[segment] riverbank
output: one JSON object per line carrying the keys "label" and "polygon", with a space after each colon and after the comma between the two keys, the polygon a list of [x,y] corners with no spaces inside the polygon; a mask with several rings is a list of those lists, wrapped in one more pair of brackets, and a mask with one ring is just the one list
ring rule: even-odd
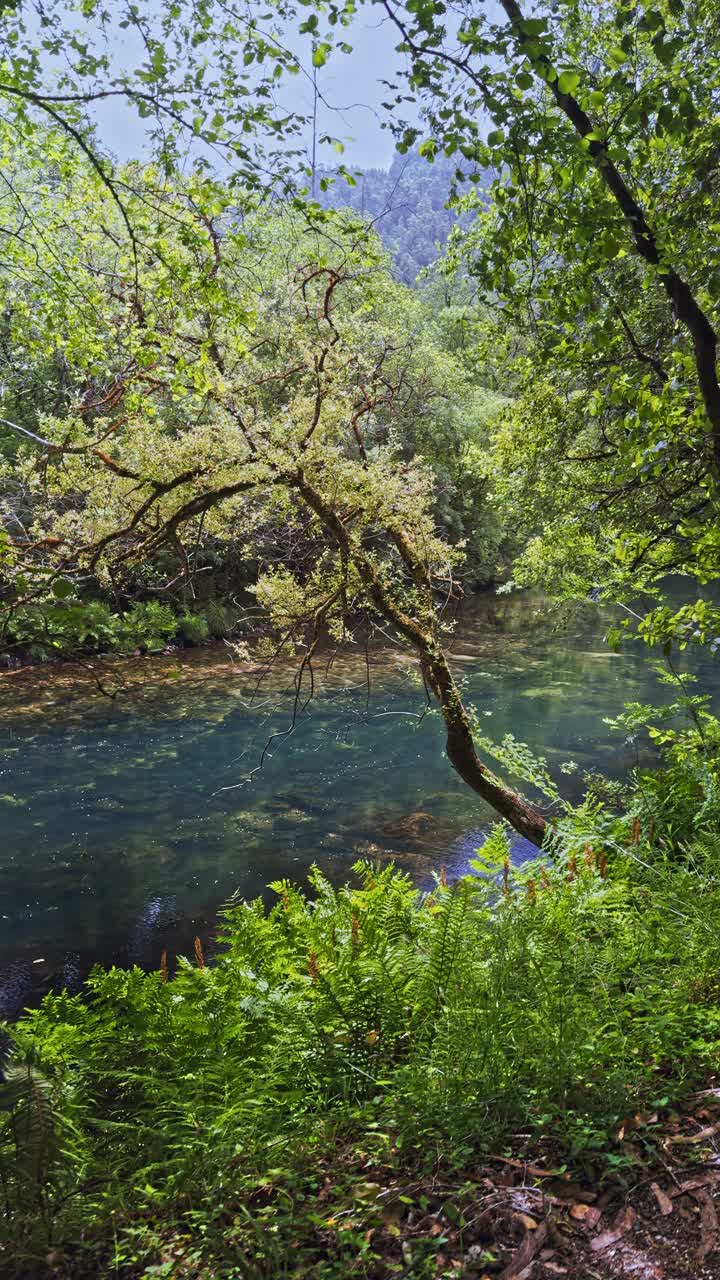
{"label": "riverbank", "polygon": [[[237,662],[225,648],[189,650],[174,656],[103,660],[101,671],[54,664],[0,680],[0,815],[4,837],[0,864],[4,893],[0,984],[8,993],[5,1010],[21,1008],[31,993],[61,981],[72,986],[96,963],[159,967],[160,957],[191,954],[196,935],[208,946],[219,906],[234,894],[269,901],[268,882],[284,877],[301,883],[314,863],[341,884],[357,857],[393,857],[423,887],[444,864],[450,876],[463,874],[494,816],[458,778],[444,757],[444,737],[438,717],[429,712],[415,666],[401,649],[388,645],[365,652],[351,647],[316,663],[314,698],[292,727],[295,662],[287,659],[259,683],[260,668]],[[560,634],[535,601],[526,597],[482,598],[468,606],[450,646],[455,671],[488,736],[499,742],[508,732],[545,758],[565,797],[581,792],[586,774],[626,779],[643,745],[623,741],[603,720],[620,713],[626,701],[650,702],[669,696],[642,652],[611,654],[602,646],[602,614]],[[710,664],[701,686],[709,691],[718,685]],[[118,696],[108,697],[96,687],[98,676]]]}
{"label": "riverbank", "polygon": [[11,1280],[79,1280],[164,1274],[173,1280],[390,1279],[394,1277],[607,1280],[715,1280],[719,1274],[716,1192],[720,1184],[717,997],[720,897],[710,829],[697,831],[687,859],[678,845],[667,858],[658,805],[651,823],[640,795],[621,818],[596,822],[591,847],[585,817],[572,818],[552,859],[513,870],[505,837],[496,829],[471,876],[422,894],[394,868],[364,865],[343,889],[315,872],[308,895],[285,880],[275,883],[273,910],[238,902],[224,915],[224,950],[209,964],[200,941],[173,977],[163,956],[157,971],[95,971],[86,998],[52,997],[12,1029],[15,1049],[2,1097],[12,1119],[0,1138],[5,1223],[0,1269]]}

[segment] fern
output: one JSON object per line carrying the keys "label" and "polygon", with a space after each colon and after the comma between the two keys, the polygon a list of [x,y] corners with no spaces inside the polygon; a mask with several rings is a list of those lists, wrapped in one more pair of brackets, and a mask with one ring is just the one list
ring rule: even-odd
{"label": "fern", "polygon": [[40,1183],[57,1151],[56,1136],[51,1084],[35,1065],[28,1061],[8,1063],[4,1070],[4,1078],[0,1088],[0,1110],[8,1113],[0,1134],[0,1151],[3,1160],[11,1159],[15,1168],[24,1181]]}

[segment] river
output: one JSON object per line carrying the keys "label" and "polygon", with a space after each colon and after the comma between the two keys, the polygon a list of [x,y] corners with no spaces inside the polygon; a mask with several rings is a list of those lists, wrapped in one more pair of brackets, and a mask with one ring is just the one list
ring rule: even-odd
{"label": "river", "polygon": [[[301,882],[314,861],[336,881],[345,878],[357,857],[394,858],[422,884],[442,863],[454,874],[465,867],[493,815],[456,777],[442,754],[442,727],[436,715],[423,714],[425,697],[409,655],[390,644],[384,648],[327,655],[316,664],[317,693],[290,736],[276,738],[259,768],[268,738],[287,729],[292,709],[292,666],[287,663],[258,686],[258,671],[236,663],[224,647],[159,657],[29,669],[0,677],[0,793],[1,851],[0,1016],[9,1016],[41,990],[64,983],[75,989],[93,961],[158,965],[162,951],[191,953],[195,935],[210,944],[217,908],[235,892],[251,898],[280,876]],[[635,751],[602,721],[630,701],[669,697],[640,646],[615,655],[602,644],[603,617],[593,608],[560,630],[547,607],[529,596],[485,596],[469,604],[450,646],[465,696],[495,739],[509,731],[543,754],[566,790],[578,787],[578,777],[560,772],[563,761],[616,774],[631,765]],[[720,682],[708,661],[703,661],[699,689],[715,691]]]}

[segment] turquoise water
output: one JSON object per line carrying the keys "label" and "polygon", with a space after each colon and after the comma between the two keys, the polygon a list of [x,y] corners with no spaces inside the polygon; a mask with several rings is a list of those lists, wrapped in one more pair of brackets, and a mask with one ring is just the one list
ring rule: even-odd
{"label": "turquoise water", "polygon": [[[290,736],[275,739],[261,769],[258,763],[270,735],[287,729],[292,708],[291,666],[258,685],[258,673],[234,664],[226,649],[103,664],[92,673],[72,667],[7,675],[0,680],[0,786],[1,854],[0,1012],[12,1013],[30,994],[57,981],[76,983],[94,960],[158,965],[161,952],[191,951],[196,934],[210,944],[216,910],[233,892],[256,896],[276,877],[302,880],[312,862],[342,880],[358,856],[394,857],[422,882],[442,864],[462,870],[493,815],[456,777],[444,758],[442,727],[436,715],[424,714],[424,695],[408,655],[390,646],[370,652],[369,681],[364,652],[327,656],[316,665],[317,694]],[[482,597],[467,609],[452,644],[455,669],[489,734],[498,738],[508,730],[544,754],[554,769],[571,757],[581,767],[617,772],[632,763],[634,751],[602,723],[628,700],[658,697],[657,677],[641,650],[613,656],[602,644],[602,619],[595,611],[557,632],[547,611],[526,597]],[[717,687],[717,675],[706,665],[701,687]],[[102,686],[116,697],[103,696],[94,683],[99,672]]]}

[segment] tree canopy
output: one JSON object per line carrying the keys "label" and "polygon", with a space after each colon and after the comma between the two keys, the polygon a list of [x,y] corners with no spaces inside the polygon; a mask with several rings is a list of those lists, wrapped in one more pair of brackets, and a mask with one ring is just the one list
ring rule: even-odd
{"label": "tree canopy", "polygon": [[[430,3],[416,10],[385,4],[413,64],[411,82],[424,109],[429,135],[420,150],[457,156],[460,166],[493,167],[498,174],[487,199],[469,194],[462,206],[479,214],[469,230],[457,234],[455,260],[465,264],[504,325],[522,337],[521,398],[499,430],[497,457],[505,488],[538,535],[521,561],[519,577],[574,594],[601,591],[612,600],[656,586],[670,571],[691,574],[702,584],[717,574],[717,490],[720,453],[720,396],[717,361],[718,295],[718,13],[712,4],[572,3],[527,14],[512,0],[504,0],[493,18],[461,6],[458,29],[449,32],[442,7]],[[713,634],[718,618],[702,603],[676,616],[662,606],[646,618],[646,635],[671,641]],[[418,130],[397,124],[409,146]]]}
{"label": "tree canopy", "polygon": [[[242,556],[271,564],[255,586],[279,625],[310,625],[309,655],[320,624],[344,628],[359,609],[391,623],[418,652],[451,734],[455,711],[469,774],[477,773],[471,728],[441,647],[442,607],[455,595],[462,543],[479,539],[488,558],[498,557],[504,523],[522,544],[514,576],[561,596],[626,601],[643,589],[659,594],[670,570],[706,581],[717,575],[717,499],[720,417],[717,359],[717,15],[712,5],[567,4],[529,17],[511,0],[487,15],[461,5],[450,24],[439,4],[406,7],[382,4],[409,64],[409,78],[385,104],[403,154],[423,138],[407,172],[419,175],[420,157],[465,180],[447,271],[459,275],[472,316],[446,296],[434,314],[389,280],[380,245],[361,218],[319,207],[289,175],[297,158],[268,84],[301,66],[282,38],[283,29],[311,39],[315,67],[347,53],[353,6],[277,11],[278,27],[266,33],[260,14],[161,7],[151,20],[127,13],[148,58],[122,74],[100,49],[106,14],[92,6],[83,16],[88,39],[72,34],[61,2],[50,8],[39,45],[18,14],[6,14],[7,98],[16,104],[5,138],[8,289],[4,321],[7,370],[5,570],[10,584],[8,619],[67,608],[84,581],[121,589],[130,565],[152,565],[157,591],[170,556],[186,581],[203,539],[236,537]],[[153,162],[117,168],[102,155],[87,112],[109,94],[152,114]],[[660,600],[640,627],[651,643],[716,638],[717,611],[702,599],[675,611]],[[72,53],[49,93],[47,64],[63,36]],[[189,130],[198,149],[184,177],[177,168],[181,135]],[[269,543],[280,526],[289,547],[274,565]],[[231,173],[212,172],[210,147],[218,148]],[[325,204],[359,201],[350,179],[350,197],[326,192]],[[420,122],[401,119],[408,96]],[[447,501],[442,486],[475,496]],[[504,396],[492,400],[500,366]],[[288,199],[276,205],[278,174]],[[220,104],[208,125],[207,102]]]}

